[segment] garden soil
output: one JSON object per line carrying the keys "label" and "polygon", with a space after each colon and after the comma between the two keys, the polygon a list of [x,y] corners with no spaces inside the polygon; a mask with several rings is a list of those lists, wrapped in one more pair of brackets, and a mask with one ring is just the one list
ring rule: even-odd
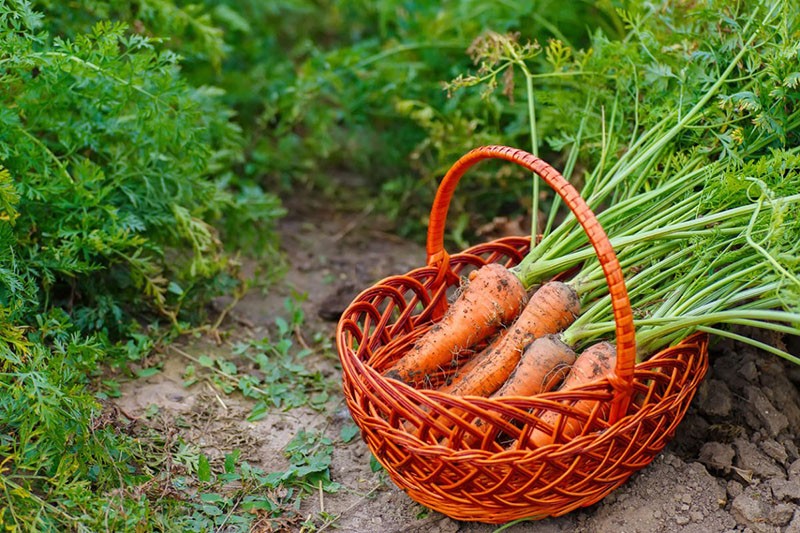
{"label": "garden soil", "polygon": [[[498,526],[455,521],[414,503],[381,472],[371,471],[369,450],[358,437],[345,444],[338,437],[343,426],[352,423],[338,391],[322,413],[306,408],[275,412],[253,423],[245,421],[253,403],[237,395],[225,395],[204,381],[185,389],[181,375],[193,357],[230,355],[234,341],[265,336],[283,310],[283,300],[292,293],[308,295],[302,305],[307,319],[298,342],[307,342],[317,334],[332,341],[336,317],[361,289],[388,275],[403,273],[424,263],[424,247],[399,238],[369,208],[359,211],[333,208],[329,205],[295,205],[289,200],[289,213],[280,226],[283,248],[290,267],[284,279],[265,294],[253,289],[231,312],[223,325],[221,341],[210,336],[187,340],[165,350],[163,371],[157,375],[125,383],[116,405],[127,414],[138,417],[158,406],[156,421],[164,431],[179,432],[184,441],[196,443],[217,466],[224,454],[239,448],[243,459],[268,471],[287,467],[282,449],[300,429],[324,431],[336,444],[331,469],[332,479],[342,485],[337,493],[312,495],[303,502],[300,519],[286,524],[283,529],[297,532],[308,517],[318,531],[430,533],[481,533],[494,531]],[[800,369],[772,355],[729,341],[714,341],[711,353],[711,368],[674,440],[655,461],[600,503],[561,517],[512,525],[505,532],[723,532],[727,531],[800,533]],[[340,380],[338,361],[332,349],[313,363],[333,380]],[[798,339],[767,338],[768,343],[788,343],[790,353],[800,353]]]}

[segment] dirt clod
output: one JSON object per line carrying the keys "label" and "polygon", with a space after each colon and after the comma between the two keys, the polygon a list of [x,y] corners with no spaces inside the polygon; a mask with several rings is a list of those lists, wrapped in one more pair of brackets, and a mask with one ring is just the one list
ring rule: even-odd
{"label": "dirt clod", "polygon": [[741,438],[734,441],[734,446],[736,450],[736,460],[735,464],[737,468],[750,472],[757,477],[763,478],[780,477],[784,475],[783,471],[772,459],[758,449],[756,445]]}
{"label": "dirt clod", "polygon": [[773,406],[778,406],[780,411],[786,418],[790,428],[795,428],[800,427],[800,389],[797,384],[792,382],[789,377],[791,368],[786,369],[786,365],[777,366],[774,364],[764,365],[765,370],[760,377],[760,382],[764,393]]}
{"label": "dirt clod", "polygon": [[774,506],[769,513],[769,520],[773,525],[780,526],[786,526],[792,519],[796,506],[784,503],[781,503]]}
{"label": "dirt clod", "polygon": [[698,392],[699,402],[699,411],[703,414],[712,417],[726,417],[730,415],[733,404],[733,394],[723,380],[710,379],[705,381]]}
{"label": "dirt clod", "polygon": [[736,497],[732,502],[731,511],[734,518],[739,525],[751,528],[754,531],[761,533],[771,533],[777,529],[768,522],[768,517],[770,513],[770,508],[758,493],[749,486],[744,492]]}
{"label": "dirt clod", "polygon": [[784,533],[800,533],[800,508],[795,510],[794,515],[791,521],[787,527],[784,531]]}
{"label": "dirt clod", "polygon": [[760,443],[760,447],[763,452],[782,466],[787,463],[788,455],[784,446],[778,442],[772,439],[766,439]]}
{"label": "dirt clod", "polygon": [[770,479],[770,486],[774,498],[779,501],[796,501],[800,502],[800,480],[791,477],[789,480],[784,480],[777,478]]}
{"label": "dirt clod", "polygon": [[756,382],[758,379],[758,370],[752,358],[748,358],[740,368],[738,373],[746,380],[749,382]]}
{"label": "dirt clod", "polygon": [[[800,451],[797,444],[792,440],[792,436],[787,435],[782,437],[778,440],[784,447],[787,454],[787,463],[791,463],[796,460],[800,458]],[[794,427],[800,427],[799,425]]]}
{"label": "dirt clod", "polygon": [[727,481],[726,489],[729,499],[733,500],[738,496],[743,493],[744,489],[743,485],[739,481],[733,480]]}
{"label": "dirt clod", "polygon": [[709,468],[716,470],[720,470],[726,473],[730,471],[736,453],[732,446],[713,441],[704,444],[700,451],[699,457],[699,461]]}
{"label": "dirt clod", "polygon": [[770,436],[776,437],[790,425],[787,416],[776,409],[761,390],[755,387],[751,386],[746,389],[746,392],[748,401],[752,406],[755,414]]}
{"label": "dirt clod", "polygon": [[790,465],[787,472],[789,476],[793,478],[796,477],[800,477],[800,459],[797,459]]}

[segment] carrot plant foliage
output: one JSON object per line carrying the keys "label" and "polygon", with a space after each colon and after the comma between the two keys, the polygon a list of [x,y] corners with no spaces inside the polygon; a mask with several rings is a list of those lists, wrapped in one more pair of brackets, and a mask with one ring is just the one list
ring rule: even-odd
{"label": "carrot plant foliage", "polygon": [[0,523],[26,530],[108,529],[127,530],[144,517],[149,507],[145,494],[123,490],[149,480],[152,474],[129,436],[104,419],[95,377],[101,365],[138,360],[152,349],[157,331],[144,324],[165,324],[162,332],[182,330],[202,317],[203,306],[213,296],[238,287],[237,263],[222,244],[226,221],[250,220],[265,254],[270,255],[272,221],[281,213],[277,198],[239,180],[235,171],[243,160],[244,136],[219,88],[194,84],[182,72],[179,52],[164,46],[159,36],[135,32],[126,22],[100,20],[68,35],[25,0],[0,1],[0,373]]}

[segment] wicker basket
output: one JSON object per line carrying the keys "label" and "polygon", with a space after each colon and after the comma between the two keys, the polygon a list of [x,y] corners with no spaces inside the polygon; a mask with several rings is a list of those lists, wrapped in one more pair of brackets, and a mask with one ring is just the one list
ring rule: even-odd
{"label": "wicker basket", "polygon": [[[343,387],[347,405],[369,448],[395,483],[417,502],[459,520],[501,523],[524,517],[537,518],[557,516],[598,501],[626,481],[636,471],[648,465],[672,437],[707,369],[707,338],[698,334],[635,365],[636,352],[632,313],[620,267],[607,236],[577,191],[553,168],[524,151],[491,145],[469,152],[453,166],[442,181],[432,208],[427,244],[428,264],[404,275],[389,277],[362,292],[344,312],[337,329],[337,346],[343,369]],[[568,392],[552,392],[524,398],[455,397],[432,389],[417,389],[381,376],[444,312],[462,274],[488,263],[517,264],[528,251],[530,242],[527,238],[504,238],[470,248],[450,257],[443,249],[444,226],[450,199],[460,178],[470,166],[488,157],[512,161],[540,175],[564,200],[584,228],[603,266],[614,308],[618,355],[616,369],[609,376]],[[553,444],[536,448],[528,439],[535,428],[554,434]],[[569,417],[581,420],[582,434],[568,439],[561,433]],[[596,402],[590,414],[572,407],[579,400]],[[553,425],[541,420],[547,410],[559,413]],[[447,378],[446,370],[433,378],[433,386]]]}

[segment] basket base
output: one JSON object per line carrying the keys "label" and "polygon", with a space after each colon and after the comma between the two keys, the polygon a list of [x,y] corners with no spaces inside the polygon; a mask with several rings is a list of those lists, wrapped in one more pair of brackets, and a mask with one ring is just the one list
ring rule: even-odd
{"label": "basket base", "polygon": [[[530,444],[523,448],[498,451],[496,447],[488,451],[484,443],[449,443],[406,430],[408,423],[396,414],[376,417],[375,405],[353,402],[354,398],[347,394],[348,403],[372,452],[384,466],[392,480],[414,500],[423,505],[458,520],[499,524],[522,518],[537,519],[562,515],[579,508],[595,504],[628,480],[631,475],[649,464],[672,438],[707,370],[707,339],[705,335],[695,335],[637,365],[635,373],[635,396],[627,414],[614,425],[602,427],[602,420],[595,421],[602,429],[587,432],[575,438],[537,448]],[[556,392],[529,399],[513,400],[516,406],[526,405],[533,411],[547,409],[548,398],[557,397]],[[593,390],[612,387],[605,379],[593,383]],[[491,400],[481,399],[481,409],[491,408]],[[364,407],[373,412],[367,417]],[[474,401],[470,397],[456,401]]]}

